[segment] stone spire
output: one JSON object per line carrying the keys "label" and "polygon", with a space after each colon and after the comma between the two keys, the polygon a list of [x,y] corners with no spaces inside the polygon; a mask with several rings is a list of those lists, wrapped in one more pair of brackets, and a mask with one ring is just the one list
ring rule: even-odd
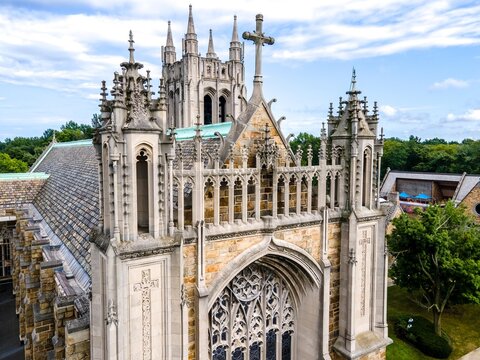
{"label": "stone spire", "polygon": [[241,44],[238,37],[237,22],[237,17],[235,14],[234,19],[232,37],[230,44],[229,53],[229,59],[232,60],[237,61],[241,61]]}
{"label": "stone spire", "polygon": [[166,45],[164,49],[164,53],[163,60],[165,64],[173,64],[176,60],[176,54],[172,36],[171,27],[171,23],[172,22],[168,21],[168,25],[167,38]]}
{"label": "stone spire", "polygon": [[187,32],[185,35],[185,54],[199,55],[198,54],[198,43],[197,36],[195,32],[193,17],[192,12],[192,5],[189,5],[189,15],[187,28]]}
{"label": "stone spire", "polygon": [[208,50],[206,56],[208,58],[217,58],[217,56],[214,50],[213,38],[212,34],[212,30],[210,28],[209,33],[209,37]]}

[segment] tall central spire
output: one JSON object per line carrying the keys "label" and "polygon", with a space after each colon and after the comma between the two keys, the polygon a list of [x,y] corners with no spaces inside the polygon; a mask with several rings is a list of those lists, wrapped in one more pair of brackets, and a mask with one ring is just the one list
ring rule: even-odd
{"label": "tall central spire", "polygon": [[192,5],[189,5],[189,15],[187,28],[187,32],[185,35],[185,54],[196,55],[198,55],[198,45],[197,36],[195,32],[193,17],[192,10]]}

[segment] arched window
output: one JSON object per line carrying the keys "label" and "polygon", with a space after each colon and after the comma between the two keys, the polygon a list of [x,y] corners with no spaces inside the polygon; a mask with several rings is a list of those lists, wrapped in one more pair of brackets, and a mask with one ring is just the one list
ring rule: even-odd
{"label": "arched window", "polygon": [[362,206],[366,206],[366,207],[370,208],[371,204],[372,190],[372,184],[371,180],[372,178],[372,166],[371,161],[372,157],[370,148],[366,148],[364,152],[363,157],[363,178],[362,201]]}
{"label": "arched window", "polygon": [[226,100],[224,96],[220,96],[219,101],[219,122],[223,122],[222,123],[226,121]]}
{"label": "arched window", "polygon": [[212,99],[209,95],[205,95],[204,98],[204,125],[211,124],[212,124]]}
{"label": "arched window", "polygon": [[136,171],[137,195],[137,217],[138,233],[144,233],[149,232],[149,200],[148,191],[149,187],[148,176],[148,154],[146,149],[142,148],[139,152],[137,156]]}
{"label": "arched window", "polygon": [[292,335],[295,329],[296,317],[292,296],[285,281],[269,268],[258,264],[252,264],[236,275],[215,301],[209,315],[209,331],[211,360],[258,360],[262,359],[273,360],[292,360]]}

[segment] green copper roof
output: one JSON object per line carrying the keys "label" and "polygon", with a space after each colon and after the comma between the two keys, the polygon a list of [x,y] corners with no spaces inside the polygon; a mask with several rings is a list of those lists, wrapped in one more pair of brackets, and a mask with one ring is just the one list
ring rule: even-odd
{"label": "green copper roof", "polygon": [[84,140],[80,140],[67,142],[62,142],[56,143],[52,146],[55,147],[61,147],[80,146],[87,146],[92,145],[92,139],[88,139]]}
{"label": "green copper roof", "polygon": [[[230,130],[232,123],[230,122],[223,122],[225,123],[220,123],[200,126],[202,138],[206,139],[209,138],[215,138],[215,132],[219,132],[222,136],[226,136]],[[179,141],[194,139],[196,131],[196,126],[192,127],[175,129],[176,135],[176,140]],[[170,131],[166,132],[169,133]]]}
{"label": "green copper roof", "polygon": [[43,172],[40,172],[36,173],[0,173],[0,181],[19,180],[30,180],[47,179],[50,175]]}

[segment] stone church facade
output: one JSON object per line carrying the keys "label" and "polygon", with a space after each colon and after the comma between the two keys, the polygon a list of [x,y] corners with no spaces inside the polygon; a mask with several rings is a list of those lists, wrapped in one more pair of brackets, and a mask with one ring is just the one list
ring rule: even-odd
{"label": "stone church facade", "polygon": [[[369,114],[366,99],[360,99],[354,72],[346,101],[341,99],[336,114],[330,106],[327,127],[322,127],[318,163],[313,162],[313,149],[292,151],[262,91],[261,56],[263,44],[271,45],[275,40],[262,32],[263,16],[257,15],[255,32],[243,32],[243,38],[256,43],[256,64],[252,95],[246,102],[242,53],[235,21],[228,62],[222,62],[215,57],[211,38],[206,58],[199,57],[191,7],[181,61],[176,61],[170,28],[162,55],[164,65],[158,98],[152,93],[149,72],[141,72],[143,65],[135,60],[132,33],[130,37],[129,60],[121,64],[122,72],[115,75],[110,97],[103,81],[100,106],[102,123],[92,143],[52,144],[31,170],[47,178],[32,201],[16,209],[16,230],[13,234],[14,252],[14,283],[27,359],[199,359],[204,360],[369,359],[384,358],[388,339],[386,311],[387,255],[385,244],[386,208],[378,203],[379,174],[383,145],[376,108]],[[211,112],[205,110],[205,100],[208,95],[212,104]]]}

